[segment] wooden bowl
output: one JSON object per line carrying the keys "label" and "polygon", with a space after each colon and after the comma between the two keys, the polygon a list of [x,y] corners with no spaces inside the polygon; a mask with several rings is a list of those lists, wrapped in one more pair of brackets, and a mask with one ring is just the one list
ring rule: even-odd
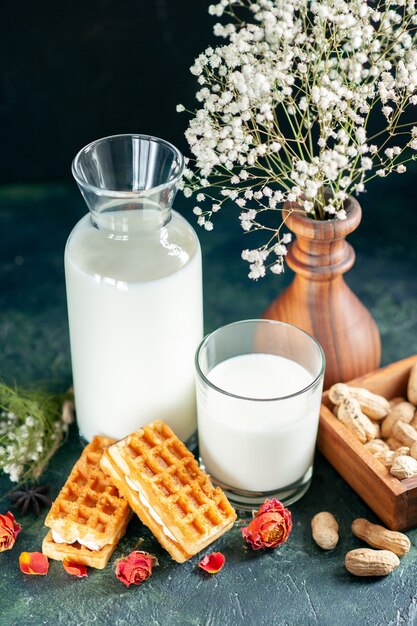
{"label": "wooden bowl", "polygon": [[[324,392],[322,401],[318,437],[318,447],[329,462],[366,503],[391,530],[406,530],[417,526],[417,476],[400,481],[390,474],[389,470],[372,455],[332,413],[333,406],[328,397],[328,392]],[[364,388],[390,399],[397,396],[406,397],[407,384],[410,371],[417,360],[416,355],[371,372],[348,382],[347,384]]]}

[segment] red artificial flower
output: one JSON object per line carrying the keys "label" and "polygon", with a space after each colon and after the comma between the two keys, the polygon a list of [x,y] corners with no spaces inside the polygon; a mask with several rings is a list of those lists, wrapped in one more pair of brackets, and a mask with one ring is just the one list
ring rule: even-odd
{"label": "red artificial flower", "polygon": [[7,550],[12,548],[15,542],[17,535],[21,531],[21,527],[19,523],[17,523],[12,513],[10,511],[5,514],[0,514],[0,552]]}
{"label": "red artificial flower", "polygon": [[225,558],[223,554],[219,552],[215,552],[205,556],[198,564],[201,569],[210,574],[215,574],[219,572],[223,567],[225,563]]}
{"label": "red artificial flower", "polygon": [[116,563],[116,577],[128,587],[132,584],[137,585],[143,582],[151,576],[153,566],[158,564],[157,558],[147,552],[139,551],[132,551],[127,557],[119,559]]}
{"label": "red artificial flower", "polygon": [[39,552],[22,552],[19,557],[19,563],[21,571],[26,574],[41,575],[47,575],[49,568],[49,563],[47,557],[43,554]]}
{"label": "red artificial flower", "polygon": [[83,577],[87,577],[87,568],[85,565],[72,562],[68,558],[64,558],[63,562],[63,566],[65,570],[68,574],[73,575],[80,578]]}
{"label": "red artificial flower", "polygon": [[292,519],[290,511],[283,506],[277,499],[268,500],[260,507],[255,517],[246,528],[242,529],[243,538],[256,550],[263,548],[274,548],[286,541],[292,529]]}

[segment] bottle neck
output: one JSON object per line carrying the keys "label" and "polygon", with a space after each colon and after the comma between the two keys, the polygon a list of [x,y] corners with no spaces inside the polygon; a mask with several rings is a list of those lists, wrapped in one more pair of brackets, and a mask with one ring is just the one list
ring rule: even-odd
{"label": "bottle neck", "polygon": [[124,200],[117,201],[113,200],[106,205],[101,205],[100,211],[91,211],[92,221],[95,227],[111,238],[124,240],[134,238],[153,233],[157,233],[171,220],[171,209],[157,204],[148,200],[137,199],[139,200],[127,202]]}

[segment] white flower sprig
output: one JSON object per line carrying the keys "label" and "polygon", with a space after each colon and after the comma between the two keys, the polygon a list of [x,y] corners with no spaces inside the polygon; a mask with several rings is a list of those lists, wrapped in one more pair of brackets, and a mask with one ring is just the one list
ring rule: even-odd
{"label": "white flower sprig", "polygon": [[[238,206],[242,228],[245,232],[263,230],[268,232],[268,240],[260,248],[243,251],[242,257],[250,263],[250,278],[263,277],[267,266],[275,273],[282,273],[289,235],[282,232],[285,220],[280,219],[276,226],[267,225],[262,217],[265,212],[282,211],[282,202],[293,201],[313,219],[345,219],[344,203],[349,194],[362,192],[371,178],[406,172],[406,162],[417,157],[410,151],[417,151],[417,127],[403,119],[406,109],[417,104],[417,61],[416,38],[417,17],[414,0],[387,0],[368,3],[364,0],[224,0],[209,7],[209,13],[215,17],[230,16],[231,22],[214,25],[214,33],[226,42],[222,45],[207,48],[195,61],[191,69],[200,86],[196,96],[200,106],[193,113],[186,134],[193,157],[193,164],[187,163],[184,191],[187,198],[195,194],[197,203],[194,209],[199,224],[209,230],[213,229],[213,217],[228,200]],[[185,111],[184,105],[178,105],[177,111]]]}
{"label": "white flower sprig", "polygon": [[19,482],[38,479],[42,473],[51,457],[60,445],[69,425],[74,419],[72,401],[64,394],[52,396],[46,392],[35,390],[25,391],[12,388],[0,381],[0,470],[7,474],[12,482]]}

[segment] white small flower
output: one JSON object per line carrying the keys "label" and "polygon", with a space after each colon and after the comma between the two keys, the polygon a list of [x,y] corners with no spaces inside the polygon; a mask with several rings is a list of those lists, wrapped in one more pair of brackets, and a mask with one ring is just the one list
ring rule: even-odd
{"label": "white small flower", "polygon": [[285,233],[282,237],[281,242],[286,245],[287,244],[291,242],[292,238],[292,237],[291,233]]}
{"label": "white small flower", "polygon": [[196,198],[197,202],[203,202],[205,199],[205,195],[202,193],[198,193],[200,194],[197,194]]}
{"label": "white small flower", "polygon": [[178,113],[183,112],[185,111],[185,107],[181,104],[179,104],[176,106],[176,110]]}
{"label": "white small flower", "polygon": [[255,263],[250,265],[250,271],[248,275],[248,277],[252,279],[257,281],[260,277],[261,278],[265,276],[265,266],[262,264]]}
{"label": "white small flower", "polygon": [[385,177],[386,175],[386,170],[382,168],[383,169],[376,170],[376,175],[380,177]]}
{"label": "white small flower", "polygon": [[202,211],[201,207],[197,206],[196,205],[193,209],[193,213],[198,216],[200,216],[202,215]]}
{"label": "white small flower", "polygon": [[270,271],[275,274],[282,274],[284,271],[284,266],[282,262],[277,262],[270,267]]}
{"label": "white small flower", "polygon": [[282,145],[278,142],[274,141],[275,142],[271,142],[270,146],[270,150],[273,152],[278,152],[282,149]]}
{"label": "white small flower", "polygon": [[347,218],[347,214],[345,209],[341,209],[337,211],[336,210],[335,216],[336,214],[337,219],[341,220],[345,220]]}
{"label": "white small flower", "polygon": [[205,230],[210,231],[214,230],[213,229],[213,223],[210,221],[206,221],[204,224],[204,226]]}
{"label": "white small flower", "polygon": [[278,256],[285,256],[287,253],[287,249],[285,245],[281,244],[276,244],[274,247],[274,253]]}
{"label": "white small flower", "polygon": [[396,168],[397,173],[405,173],[407,169],[405,165],[401,164]]}
{"label": "white small flower", "polygon": [[221,206],[220,204],[214,204],[211,209],[213,213],[218,212],[220,210]]}
{"label": "white small flower", "polygon": [[361,162],[361,167],[366,171],[367,171],[372,169],[373,165],[372,159],[368,157],[362,157]]}

